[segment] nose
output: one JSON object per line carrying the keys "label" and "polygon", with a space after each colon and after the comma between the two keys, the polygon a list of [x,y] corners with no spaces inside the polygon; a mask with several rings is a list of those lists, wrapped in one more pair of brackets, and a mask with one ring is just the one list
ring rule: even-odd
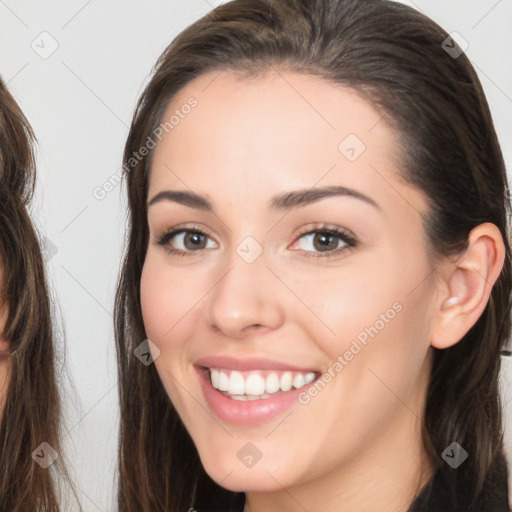
{"label": "nose", "polygon": [[262,257],[251,263],[247,263],[236,255],[230,261],[230,265],[220,276],[217,283],[208,295],[208,303],[206,309],[207,321],[210,327],[218,334],[234,339],[242,339],[253,333],[277,329],[284,321],[283,303],[279,299],[278,281],[274,275],[266,266]]}

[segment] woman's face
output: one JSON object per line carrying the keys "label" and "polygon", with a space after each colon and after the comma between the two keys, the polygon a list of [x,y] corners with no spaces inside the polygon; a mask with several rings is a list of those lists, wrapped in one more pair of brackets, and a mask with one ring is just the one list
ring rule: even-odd
{"label": "woman's face", "polygon": [[147,335],[152,342],[156,368],[165,389],[197,447],[202,463],[211,477],[227,489],[242,491],[271,491],[346,472],[346,476],[367,475],[373,460],[404,463],[404,452],[413,468],[419,459],[421,411],[430,371],[429,333],[435,290],[422,221],[428,205],[422,193],[399,180],[393,154],[400,155],[393,133],[372,106],[347,89],[314,77],[285,72],[256,79],[238,79],[230,72],[204,74],[181,90],[168,107],[163,122],[175,115],[154,151],[148,197],[149,243],[141,280],[142,311]]}

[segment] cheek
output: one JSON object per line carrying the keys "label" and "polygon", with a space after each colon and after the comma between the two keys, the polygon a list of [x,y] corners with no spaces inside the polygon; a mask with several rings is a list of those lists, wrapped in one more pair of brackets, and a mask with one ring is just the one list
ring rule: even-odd
{"label": "cheek", "polygon": [[178,347],[180,340],[187,339],[197,323],[199,308],[195,307],[205,293],[201,291],[201,284],[190,275],[179,269],[174,269],[166,265],[158,255],[148,253],[141,276],[140,289],[142,314],[147,337],[163,351]]}
{"label": "cheek", "polygon": [[193,313],[187,305],[191,303],[187,296],[179,280],[174,277],[175,273],[171,272],[159,259],[148,253],[141,276],[140,287],[140,294],[142,315],[147,338],[159,349],[159,354],[154,363],[166,392],[173,403],[179,408],[182,401],[179,391],[175,384],[175,378],[181,375],[181,355],[184,345],[179,340],[187,340],[190,323],[189,315]]}
{"label": "cheek", "polygon": [[314,318],[311,322],[302,321],[311,339],[317,340],[323,352],[328,355],[331,362],[337,361],[340,356],[344,357],[342,373],[353,373],[352,369],[357,368],[353,377],[359,379],[364,368],[378,368],[389,377],[390,381],[414,379],[421,367],[429,347],[430,324],[432,316],[431,306],[434,295],[433,281],[428,279],[430,268],[426,259],[410,250],[400,255],[392,251],[380,254],[380,258],[344,273],[342,279],[317,282],[311,288],[311,281],[305,278],[299,289],[304,296],[311,298],[310,307],[322,321],[324,335],[319,336],[318,323]]}
{"label": "cheek", "polygon": [[187,282],[160,263],[157,258],[148,254],[142,270],[140,285],[140,294],[143,320],[148,338],[159,345],[167,339],[175,338],[175,331],[183,328],[187,323],[187,318],[193,304],[194,286],[185,286]]}
{"label": "cheek", "polygon": [[325,279],[315,279],[313,287],[310,277],[306,276],[294,289],[297,295],[306,299],[309,310],[305,316],[303,308],[300,323],[309,334],[309,338],[322,344],[323,351],[334,359],[348,349],[352,340],[357,339],[362,343],[371,338],[368,330],[377,323],[379,333],[387,331],[400,315],[397,311],[404,302],[404,293],[397,284],[392,282],[382,271],[376,271],[371,267],[362,265],[336,276]]}
{"label": "cheek", "polygon": [[140,289],[142,314],[147,336],[154,342],[163,338],[164,333],[172,326],[172,319],[165,312],[172,314],[173,308],[172,292],[173,288],[165,286],[165,281],[160,278],[156,267],[146,260],[141,276]]}

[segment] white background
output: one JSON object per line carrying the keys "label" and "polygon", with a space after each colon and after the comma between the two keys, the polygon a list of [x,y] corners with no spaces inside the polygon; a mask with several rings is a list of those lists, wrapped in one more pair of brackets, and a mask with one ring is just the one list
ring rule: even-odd
{"label": "white background", "polygon": [[[66,404],[66,428],[69,432],[65,440],[71,467],[85,511],[115,511],[115,462],[117,443],[117,392],[112,318],[113,298],[121,255],[125,212],[123,191],[119,185],[99,201],[92,192],[114,176],[121,166],[122,151],[135,103],[158,56],[180,31],[221,2],[210,0],[182,0],[137,2],[133,0],[78,0],[58,1],[0,0],[0,72],[34,128],[39,144],[39,167],[38,186],[33,208],[35,221],[48,242],[50,281],[64,325],[66,345],[66,372],[62,375]],[[508,0],[416,0],[406,2],[422,11],[450,32],[458,31],[470,45],[466,52],[475,66],[487,95],[510,175],[512,164],[512,30],[512,2]],[[507,405],[505,416],[512,423],[512,363],[508,358],[504,363],[503,396]],[[512,455],[512,424],[507,428],[507,449]],[[52,50],[52,45],[59,45],[49,57],[43,53]]]}

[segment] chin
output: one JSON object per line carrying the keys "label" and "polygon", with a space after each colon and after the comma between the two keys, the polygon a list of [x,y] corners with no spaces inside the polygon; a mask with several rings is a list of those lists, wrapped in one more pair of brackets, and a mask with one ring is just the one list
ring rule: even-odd
{"label": "chin", "polygon": [[292,475],[282,467],[268,466],[263,459],[259,460],[253,467],[246,467],[238,458],[228,457],[219,457],[214,454],[210,454],[205,457],[201,457],[201,462],[207,474],[220,486],[232,492],[271,492],[280,490],[284,487],[293,486]]}

